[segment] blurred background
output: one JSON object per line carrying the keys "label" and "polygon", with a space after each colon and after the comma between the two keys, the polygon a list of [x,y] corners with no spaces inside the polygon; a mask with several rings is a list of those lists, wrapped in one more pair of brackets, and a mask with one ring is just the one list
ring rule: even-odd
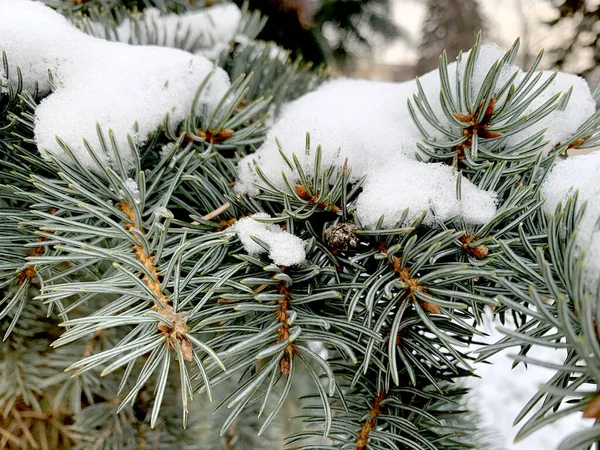
{"label": "blurred background", "polygon": [[555,68],[585,76],[593,89],[600,80],[600,73],[596,68],[600,59],[600,0],[249,0],[251,9],[259,9],[270,18],[260,38],[275,41],[316,64],[326,63],[336,73],[350,76],[377,80],[400,81],[412,78],[435,68],[441,51],[447,49],[449,60],[454,59],[460,50],[471,48],[478,30],[482,30],[484,42],[494,42],[506,50],[517,37],[521,37],[520,65],[525,68],[542,49],[546,49],[541,65],[542,69]]}

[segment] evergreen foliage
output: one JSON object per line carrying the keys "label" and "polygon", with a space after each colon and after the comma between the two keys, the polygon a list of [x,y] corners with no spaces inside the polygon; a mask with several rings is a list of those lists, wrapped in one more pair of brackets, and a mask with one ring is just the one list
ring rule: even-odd
{"label": "evergreen foliage", "polygon": [[[556,160],[572,148],[598,146],[598,112],[572,136],[545,155],[543,131],[512,147],[504,139],[568,103],[569,95],[554,97],[529,116],[521,115],[534,97],[535,64],[521,83],[497,84],[501,64],[492,65],[479,92],[470,92],[478,42],[455,89],[449,86],[445,53],[440,60],[442,107],[453,126],[442,127],[421,90],[408,105],[423,133],[422,156],[455,166],[479,186],[499,193],[499,213],[483,226],[466,225],[460,216],[431,227],[423,224],[424,214],[406,228],[363,230],[352,215],[361,182],[349,183],[350,166],[322,168],[320,148],[307,137],[305,150],[315,157],[315,171],[306,174],[295,160],[285,161],[301,175],[301,182],[281,190],[264,177],[259,196],[251,197],[235,193],[236,161],[258,148],[268,129],[268,111],[276,116],[282,104],[314,88],[326,75],[297,60],[270,56],[275,44],[256,42],[241,46],[235,42],[217,61],[232,76],[232,87],[211,117],[194,106],[175,134],[165,125],[144,144],[118,148],[110,130],[97,129],[102,148],[86,148],[95,161],[99,152],[113,155],[114,164],[95,172],[84,169],[66,143],[59,142],[72,161],[40,158],[33,136],[35,108],[43,98],[8,82],[6,93],[0,94],[0,231],[1,277],[0,448],[94,449],[247,449],[251,448],[455,450],[481,447],[481,438],[464,403],[464,380],[472,376],[470,344],[483,334],[477,327],[484,308],[492,307],[501,319],[511,314],[519,326],[498,343],[481,349],[480,360],[511,345],[520,349],[516,362],[545,365],[527,353],[532,344],[568,349],[566,362],[521,413],[521,438],[566,414],[577,413],[600,420],[598,293],[587,291],[580,278],[584,255],[575,254],[572,242],[582,213],[572,198],[549,219],[542,212],[539,185]],[[274,265],[267,256],[250,256],[231,227],[239,218],[260,212],[307,242],[305,265],[286,267]],[[126,16],[137,20],[127,4],[89,2],[78,5],[52,4],[75,21],[102,20],[108,31]],[[600,439],[600,425],[595,425],[560,443],[559,450],[587,449]],[[241,33],[253,40],[264,20],[246,10]],[[167,11],[183,11],[197,6],[163,0],[153,5]],[[427,126],[440,130],[449,138],[446,144],[430,138]],[[131,154],[136,168],[129,170],[120,161],[125,152]],[[518,43],[506,53],[503,63],[514,60]],[[3,53],[4,72],[8,74],[10,56]]]}
{"label": "evergreen foliage", "polygon": [[[366,0],[358,1],[336,0],[320,0],[319,5],[314,17],[314,33],[324,52],[327,62],[336,61],[344,63],[351,55],[359,50],[370,50],[374,42],[378,40],[388,40],[399,37],[405,37],[404,31],[392,21],[393,3],[388,0]],[[324,40],[323,35],[328,31],[332,32],[332,39]]]}
{"label": "evergreen foliage", "polygon": [[571,35],[568,40],[548,49],[552,59],[552,63],[559,67],[575,64],[580,75],[593,80],[597,85],[598,79],[597,65],[600,60],[600,51],[598,45],[600,34],[596,25],[600,16],[600,4],[583,0],[552,0],[552,5],[556,8],[558,16],[547,23],[554,32],[559,30],[568,31]]}
{"label": "evergreen foliage", "polygon": [[398,37],[404,37],[404,33],[392,20],[393,3],[389,0],[271,0],[234,0],[240,5],[247,3],[252,9],[256,9],[271,19],[266,24],[259,36],[260,39],[273,40],[283,47],[292,51],[293,55],[301,56],[314,64],[329,63],[347,64],[356,52],[362,50],[370,50],[375,42],[383,39],[387,40]]}
{"label": "evergreen foliage", "polygon": [[417,63],[417,73],[421,74],[436,68],[439,55],[445,50],[450,60],[454,60],[461,51],[471,46],[475,40],[478,32],[485,29],[485,23],[477,0],[459,0],[451,2],[440,0],[427,0],[425,17],[423,23],[421,33],[422,39],[419,45],[419,59]]}

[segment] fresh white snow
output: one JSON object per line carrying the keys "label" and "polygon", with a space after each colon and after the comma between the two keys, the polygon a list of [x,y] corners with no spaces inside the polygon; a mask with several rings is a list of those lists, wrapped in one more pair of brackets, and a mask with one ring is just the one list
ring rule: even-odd
{"label": "fresh white snow", "polygon": [[253,169],[253,161],[257,161],[265,175],[282,190],[286,186],[280,174],[283,170],[290,181],[299,177],[287,167],[278,153],[277,139],[286,155],[296,154],[306,174],[311,173],[314,167],[314,153],[306,154],[305,149],[306,132],[310,133],[313,151],[320,144],[322,148],[322,167],[342,166],[347,157],[352,170],[352,182],[369,172],[369,168],[389,164],[390,157],[406,156],[414,159],[414,143],[421,139],[418,130],[412,123],[405,104],[413,84],[391,83],[378,83],[362,80],[341,79],[324,84],[317,91],[304,95],[284,108],[281,118],[270,131],[265,142],[256,153],[245,158],[238,164],[240,180],[235,187],[252,195],[259,193],[251,184],[260,181]]}
{"label": "fresh white snow", "polygon": [[73,62],[72,54],[79,52],[84,44],[92,42],[90,38],[71,25],[67,19],[39,2],[23,0],[0,0],[0,51],[6,51],[11,70],[10,79],[16,85],[17,79],[16,66],[20,67],[23,78],[23,85],[25,89],[31,92],[38,82],[41,94],[51,91],[48,81],[48,69],[55,73],[59,67],[66,66]]}
{"label": "fresh white snow", "polygon": [[400,219],[405,208],[409,208],[409,213],[401,225],[409,225],[424,209],[428,211],[424,223],[432,226],[436,220],[446,220],[461,213],[467,223],[481,224],[493,217],[496,211],[495,194],[481,190],[464,178],[461,181],[461,201],[456,198],[458,172],[448,165],[420,162],[405,158],[394,164],[380,167],[376,173],[369,174],[356,204],[357,216],[362,226],[368,228],[374,228],[380,216],[384,213],[383,228],[393,228]]}
{"label": "fresh white snow", "polygon": [[465,219],[474,223],[483,223],[493,217],[495,210],[495,193],[480,191],[466,179],[462,180],[463,199],[456,200],[456,182],[457,172],[448,166],[420,163],[415,160],[416,143],[421,137],[408,112],[406,101],[414,88],[413,83],[378,83],[360,80],[339,80],[327,84],[315,92],[307,94],[286,107],[280,120],[270,131],[266,141],[256,154],[247,156],[238,165],[239,182],[235,185],[237,190],[254,196],[259,192],[253,183],[262,184],[254,169],[254,162],[258,163],[264,174],[281,190],[286,187],[281,171],[292,182],[300,180],[298,174],[290,169],[278,153],[277,138],[285,155],[295,154],[305,173],[314,173],[314,153],[305,151],[305,132],[309,132],[314,149],[318,143],[322,148],[321,167],[342,166],[346,159],[352,168],[351,182],[367,175],[366,184],[357,204],[357,213],[363,227],[373,227],[384,214],[384,226],[392,227],[406,208],[410,208],[409,220],[431,207],[426,220],[430,223],[434,220],[431,210],[435,210],[435,219],[444,220],[461,212],[468,212]]}
{"label": "fresh white snow", "polygon": [[167,47],[181,48],[188,51],[201,54],[212,60],[217,58],[223,50],[227,48],[236,36],[242,16],[240,9],[233,3],[223,3],[197,11],[180,14],[162,14],[157,8],[147,8],[133,20],[128,17],[113,30],[108,30],[103,24],[91,21],[85,21],[85,30],[94,36],[136,45],[148,43]]}
{"label": "fresh white snow", "polygon": [[270,215],[263,213],[258,213],[249,217],[241,218],[229,229],[237,234],[243,245],[246,252],[251,255],[256,256],[267,252],[264,247],[251,238],[255,237],[267,244],[269,248],[268,256],[276,265],[289,266],[300,264],[304,262],[306,258],[305,247],[305,242],[298,237],[283,230],[279,225],[261,222],[260,219],[269,219]]}
{"label": "fresh white snow", "polygon": [[[596,105],[586,81],[577,75],[559,72],[551,84],[534,99],[524,113],[528,115],[533,113],[545,103],[558,93],[566,93],[572,88],[570,99],[564,109],[557,109],[542,119],[518,133],[507,137],[506,145],[516,145],[544,129],[544,140],[548,142],[544,148],[546,152],[558,144],[563,143],[595,112]],[[533,92],[549,79],[554,72],[550,71],[543,71],[539,81],[533,86]],[[521,72],[517,77],[516,82],[520,83],[525,75]]]}
{"label": "fresh white snow", "polygon": [[[68,144],[79,161],[87,168],[98,169],[96,164],[84,147],[83,138],[87,140],[98,154],[102,164],[109,165],[113,159],[112,151],[102,152],[96,129],[97,122],[104,131],[113,130],[121,158],[127,166],[133,165],[127,138],[128,133],[140,143],[163,122],[167,113],[170,117],[170,127],[176,127],[189,113],[195,91],[204,79],[213,71],[212,79],[199,100],[210,115],[230,85],[228,75],[204,57],[171,48],[147,46],[136,46],[94,38],[77,29],[58,13],[40,3],[26,0],[0,0],[0,46],[7,54],[11,67],[19,66],[23,72],[25,88],[31,90],[37,81],[43,93],[51,90],[47,82],[48,70],[52,72],[56,89],[37,107],[35,121],[35,140],[43,156],[48,157],[44,150],[65,160],[70,159],[56,141],[56,135]],[[15,70],[11,70],[11,81],[15,76]],[[133,126],[137,121],[137,133]]]}
{"label": "fresh white snow", "polygon": [[[417,145],[423,137],[413,121],[406,102],[418,93],[416,81],[401,83],[387,83],[341,79],[324,84],[314,92],[307,94],[286,106],[280,119],[271,129],[264,144],[256,152],[242,159],[238,165],[239,180],[235,190],[254,196],[259,192],[257,185],[264,184],[253,167],[257,166],[278,189],[287,190],[282,172],[291,183],[299,181],[299,176],[279,154],[280,149],[290,159],[294,153],[306,174],[314,172],[314,150],[318,144],[322,149],[322,167],[342,166],[346,160],[352,169],[351,183],[366,175],[364,188],[357,201],[356,212],[362,226],[372,229],[384,215],[383,227],[393,227],[407,207],[410,212],[404,224],[426,210],[426,223],[432,224],[437,220],[446,220],[460,213],[467,224],[484,224],[495,215],[495,193],[482,191],[463,177],[460,201],[456,196],[457,172],[440,164],[416,163]],[[559,73],[556,79],[521,115],[528,115],[557,93],[563,95],[573,86],[571,100],[563,111],[556,110],[525,129],[504,137],[504,145],[513,145],[546,128],[545,138],[548,142],[542,152],[570,137],[594,111],[595,106],[587,84],[580,77]],[[419,78],[423,91],[439,124],[449,129],[453,126],[446,117],[440,103],[440,79],[437,69]],[[504,53],[495,45],[482,45],[475,63],[472,90],[476,94],[483,84],[487,73]],[[515,84],[523,83],[525,75],[518,67],[505,64],[500,71],[496,86],[500,89],[516,73]],[[455,90],[457,76],[462,79],[469,53],[459,62],[448,64],[449,85]],[[448,139],[443,133],[426,123],[427,138],[443,141]],[[549,77],[547,72],[538,79],[534,78],[528,82],[532,94]],[[306,132],[310,134],[312,151],[306,151]]]}
{"label": "fresh white snow", "polygon": [[590,292],[595,294],[600,276],[600,215],[600,150],[589,154],[570,157],[555,166],[542,185],[542,194],[546,201],[543,208],[547,214],[553,214],[559,203],[565,204],[568,197],[578,190],[578,207],[587,202],[585,213],[579,225],[576,240],[577,250],[580,254],[585,251],[584,270],[584,282]]}

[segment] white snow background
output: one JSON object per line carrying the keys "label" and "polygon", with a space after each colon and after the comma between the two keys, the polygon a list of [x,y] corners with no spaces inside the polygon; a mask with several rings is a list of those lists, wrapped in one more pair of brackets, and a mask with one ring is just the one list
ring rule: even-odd
{"label": "white snow background", "polygon": [[[522,364],[511,370],[513,360],[510,356],[518,354],[518,347],[503,350],[490,358],[487,363],[478,363],[474,366],[480,379],[473,379],[467,384],[472,390],[468,397],[468,405],[480,415],[481,422],[479,424],[484,434],[490,434],[490,450],[555,450],[563,439],[573,432],[593,425],[594,419],[583,419],[580,414],[573,414],[540,429],[518,443],[513,442],[520,425],[524,424],[529,415],[515,428],[512,423],[523,407],[537,392],[539,386],[543,384],[555,374],[553,370],[529,364],[527,368]],[[558,364],[563,364],[566,352],[563,348],[558,350],[533,345],[528,354],[536,359]],[[486,338],[477,340],[492,344],[504,337],[496,328],[502,326],[498,321],[493,319],[490,309],[484,319],[484,324],[480,329],[490,335]],[[503,325],[510,328],[510,322]],[[477,346],[473,346],[471,350],[476,350]]]}
{"label": "white snow background", "polygon": [[[512,361],[510,357],[518,352],[518,347],[502,351],[487,360],[492,364],[478,363],[476,369],[482,380],[475,380],[471,385],[473,390],[468,403],[481,414],[483,421],[482,426],[503,441],[499,443],[499,449],[532,450],[551,450],[556,448],[560,441],[574,431],[590,426],[594,423],[594,419],[583,419],[580,414],[573,414],[543,428],[516,444],[511,443],[518,429],[511,426],[513,421],[521,409],[537,391],[538,386],[544,383],[555,374],[553,370],[531,365],[526,368],[522,363],[511,371]],[[558,204],[564,201],[578,189],[578,208],[587,203],[576,240],[576,251],[580,254],[586,251],[584,270],[584,282],[590,292],[596,292],[600,276],[600,230],[596,221],[600,219],[600,150],[586,155],[574,156],[558,163],[552,170],[542,185],[542,194],[545,200],[544,211],[549,215],[554,213]],[[528,354],[536,359],[563,365],[566,353],[564,349],[553,349],[534,345]],[[483,329],[491,336],[484,340],[488,343],[495,343],[504,336],[494,328],[500,323],[493,321],[491,314],[487,314]]]}
{"label": "white snow background", "polygon": [[241,218],[225,232],[235,232],[238,236],[242,243],[246,252],[252,256],[256,256],[267,252],[265,249],[255,241],[252,237],[258,238],[268,246],[270,250],[268,256],[276,265],[289,266],[300,264],[304,262],[306,258],[305,247],[305,241],[294,235],[282,229],[279,225],[275,224],[263,223],[254,219],[269,219],[271,215],[264,213],[258,213],[249,217]]}
{"label": "white snow background", "polygon": [[[127,149],[127,133],[141,142],[163,121],[165,113],[170,112],[172,125],[176,125],[188,113],[196,87],[215,66],[205,57],[172,48],[130,45],[94,38],[75,28],[62,16],[40,3],[27,0],[0,0],[0,50],[6,50],[11,67],[21,66],[26,90],[38,82],[43,92],[48,92],[47,71],[52,71],[58,89],[44,100],[36,112],[35,135],[38,146],[61,158],[68,158],[55,140],[55,134],[64,139],[88,168],[95,169],[82,144],[83,136],[97,149],[96,121],[106,130],[113,129],[120,148]],[[431,225],[461,212],[469,224],[483,224],[496,213],[495,193],[481,190],[467,180],[462,181],[463,199],[456,200],[454,192],[458,173],[448,166],[415,161],[416,142],[422,138],[408,111],[406,102],[416,91],[415,81],[394,84],[351,80],[337,80],[328,83],[288,105],[261,148],[240,163],[238,190],[256,196],[257,190],[253,183],[260,183],[253,168],[254,162],[259,162],[264,173],[280,188],[286,188],[280,173],[285,172],[291,182],[298,177],[286,167],[277,150],[276,137],[287,155],[296,154],[306,172],[312,170],[313,156],[304,153],[305,133],[310,132],[312,142],[323,147],[323,167],[342,164],[347,157],[355,180],[366,175],[367,181],[357,205],[358,217],[364,227],[373,227],[381,215],[385,214],[384,226],[392,228],[404,209],[410,208],[409,220],[424,210],[428,211],[426,222]],[[497,432],[505,442],[497,442],[500,449],[552,450],[567,433],[586,425],[578,416],[571,416],[534,434],[519,444],[510,444],[517,430],[510,425],[518,412],[552,372],[536,367],[510,369],[512,362],[506,355],[517,351],[508,350],[491,359],[493,365],[477,365],[482,381],[474,383],[470,403],[482,414],[484,429]],[[549,148],[571,135],[594,111],[595,105],[585,80],[560,72],[552,85],[532,103],[529,113],[557,93],[573,88],[570,102],[563,111],[556,111],[533,126],[510,137],[510,143],[515,144],[545,128]],[[580,159],[558,165],[545,188],[549,211],[575,186],[591,204],[590,213],[598,215],[599,183],[579,181],[584,170],[588,180],[599,173],[598,154],[588,160]],[[271,259],[280,262],[290,244],[297,250],[294,264],[304,260],[302,241],[273,226],[263,226],[259,233],[272,245]],[[483,46],[476,67],[472,90],[476,92],[489,68],[503,55],[496,46]],[[230,85],[226,73],[217,68],[210,86],[201,99],[208,109],[214,108]],[[440,81],[435,70],[421,78],[424,91],[441,123],[445,120],[439,102]],[[258,223],[249,219],[236,229],[248,251],[262,252],[246,239]],[[213,33],[216,43],[230,39],[238,19],[223,20],[224,29]],[[562,353],[534,347],[530,353],[536,357],[560,363]],[[587,219],[585,233],[595,240],[591,252],[598,256],[599,240],[593,219]],[[499,85],[516,71],[518,83],[525,74],[516,66],[505,66],[500,74]],[[119,38],[126,41],[132,39],[127,23],[119,31]],[[451,78],[462,73],[463,68],[453,63],[448,66]],[[0,89],[6,89],[6,76],[0,67]],[[207,18],[198,16],[196,26],[207,26]],[[587,266],[593,272],[598,270],[597,259]],[[151,11],[147,20],[163,20]],[[431,128],[430,136],[445,139]],[[110,164],[110,155],[103,155],[103,163]],[[167,30],[175,18],[166,17]],[[501,337],[492,331],[491,343]],[[551,75],[543,72],[540,84]],[[139,132],[134,134],[134,121],[138,122]],[[14,69],[9,77],[16,82]]]}

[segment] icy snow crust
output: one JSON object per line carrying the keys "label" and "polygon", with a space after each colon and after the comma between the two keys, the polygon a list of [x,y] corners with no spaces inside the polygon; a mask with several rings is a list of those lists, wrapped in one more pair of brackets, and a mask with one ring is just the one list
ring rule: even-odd
{"label": "icy snow crust", "polygon": [[267,252],[264,248],[251,238],[253,236],[268,244],[270,250],[268,256],[276,265],[290,266],[300,264],[304,262],[306,258],[305,247],[305,242],[298,237],[283,230],[279,225],[260,222],[254,219],[269,219],[271,215],[264,213],[258,213],[249,217],[243,218],[237,221],[230,229],[236,233],[240,239],[247,253],[256,256]]}
{"label": "icy snow crust", "polygon": [[189,12],[181,15],[173,14],[161,15],[160,9],[152,8],[146,8],[135,21],[128,17],[108,36],[103,24],[86,21],[87,31],[91,34],[98,37],[106,37],[112,40],[133,44],[145,43],[151,41],[161,46],[182,48],[181,44],[185,43],[185,50],[201,54],[210,59],[216,59],[235,37],[242,17],[240,9],[233,3],[216,5],[196,12]]}
{"label": "icy snow crust", "polygon": [[[12,68],[20,66],[24,79],[24,88],[31,91],[38,81],[42,93],[49,93],[48,70],[52,72],[56,90],[43,100],[36,111],[35,126],[35,139],[43,157],[48,157],[44,150],[62,159],[70,160],[54,138],[59,137],[67,143],[79,161],[87,168],[98,169],[96,164],[85,149],[82,138],[86,139],[97,153],[103,165],[111,164],[111,154],[102,154],[96,127],[98,122],[104,131],[113,130],[121,157],[127,166],[132,166],[132,158],[127,140],[128,133],[141,142],[163,122],[166,114],[170,114],[170,126],[176,127],[189,113],[196,89],[209,73],[215,70],[208,87],[203,92],[200,103],[207,106],[209,115],[230,86],[228,76],[204,57],[171,48],[147,46],[136,46],[94,38],[77,29],[58,13],[40,3],[26,0],[0,0],[0,51],[5,50]],[[16,70],[11,70],[10,77],[12,82],[16,82]],[[134,133],[134,124],[137,120],[138,132]]]}
{"label": "icy snow crust", "polygon": [[599,283],[600,275],[600,230],[598,221],[600,220],[600,152],[596,151],[589,154],[570,157],[555,166],[542,185],[542,194],[546,201],[543,208],[547,214],[553,214],[559,203],[565,204],[567,199],[578,190],[578,206],[582,206],[587,201],[586,209],[578,228],[578,234],[576,238],[576,251],[580,254],[585,250],[585,257],[583,270],[584,274],[584,283],[590,292],[595,293]]}
{"label": "icy snow crust", "polygon": [[[409,207],[409,213],[402,225],[406,225],[426,210],[425,223],[431,225],[437,220],[446,220],[458,214],[469,224],[482,224],[490,220],[496,212],[495,193],[481,190],[465,178],[461,179],[461,200],[456,199],[458,172],[445,164],[416,161],[417,144],[423,137],[410,115],[406,102],[418,91],[416,81],[401,83],[387,83],[343,79],[330,82],[289,104],[257,152],[242,159],[238,166],[239,181],[236,190],[255,196],[259,191],[256,185],[265,185],[254,169],[256,163],[268,179],[281,190],[287,190],[282,171],[290,182],[299,182],[299,176],[286,165],[278,150],[277,141],[288,158],[295,153],[305,173],[314,171],[314,155],[305,151],[306,132],[310,133],[313,149],[319,143],[322,147],[322,167],[342,166],[346,158],[352,170],[351,182],[366,176],[363,192],[359,195],[356,206],[357,216],[363,227],[374,228],[383,214],[383,228],[394,227],[405,209]],[[505,146],[512,146],[545,129],[545,151],[569,137],[596,109],[586,81],[576,76],[559,73],[555,80],[537,97],[522,114],[530,114],[558,93],[565,93],[573,86],[570,102],[563,111],[556,110],[523,130],[504,138]],[[476,62],[471,90],[477,95],[489,70],[504,54],[496,45],[482,45]],[[450,130],[450,124],[440,105],[440,78],[437,70],[420,77],[424,93],[441,125]],[[497,90],[509,81],[516,72],[515,86],[524,81],[526,75],[516,66],[506,65],[501,69],[496,86]],[[448,66],[450,86],[456,86],[456,75],[461,80],[468,55],[459,64],[453,63]],[[430,140],[448,140],[441,132],[426,124],[424,128]],[[534,85],[533,92],[547,80],[551,73],[544,71]]]}

